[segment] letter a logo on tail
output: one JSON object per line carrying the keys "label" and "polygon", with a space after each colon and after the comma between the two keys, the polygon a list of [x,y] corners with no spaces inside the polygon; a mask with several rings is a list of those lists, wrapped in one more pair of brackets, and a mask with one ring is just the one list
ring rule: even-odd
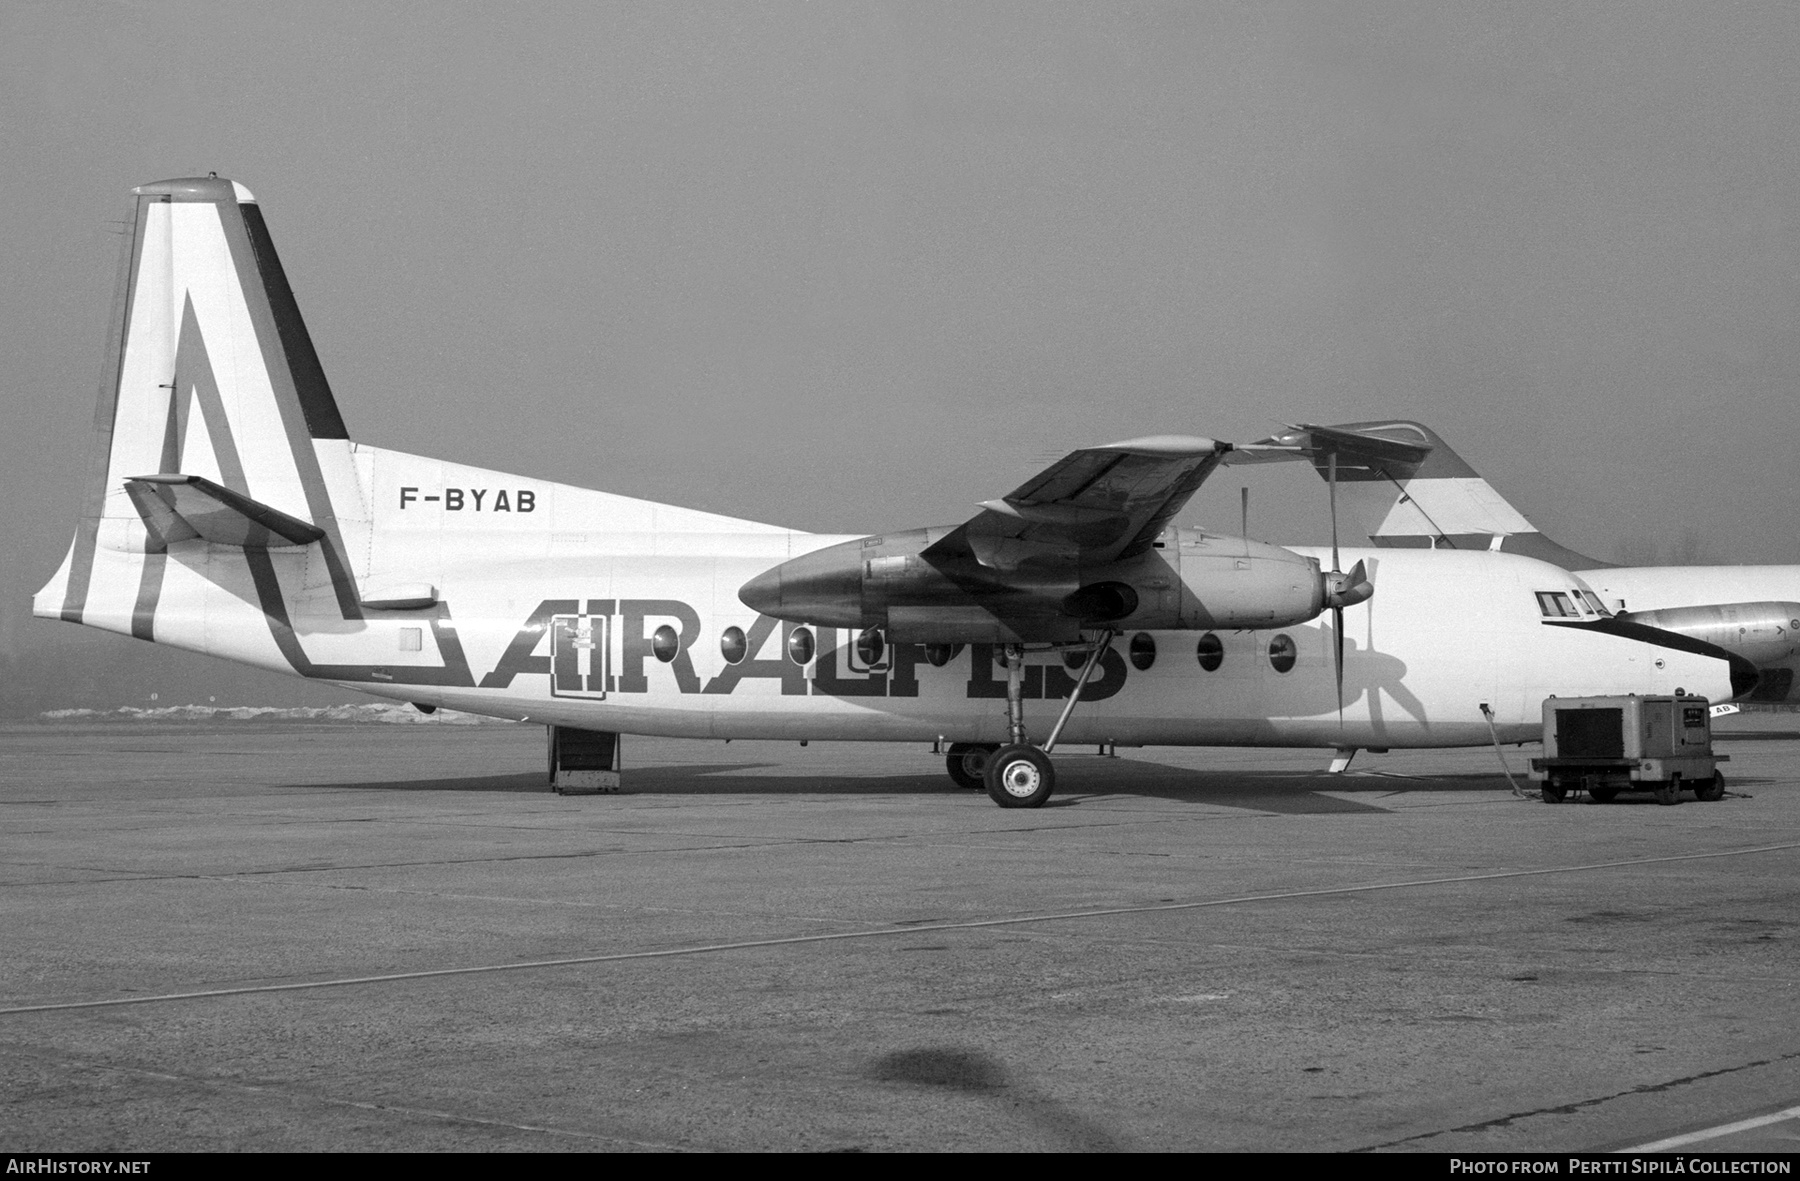
{"label": "letter a logo on tail", "polygon": [[[34,599],[35,613],[151,638],[172,613],[204,614],[198,602],[171,602],[171,544],[198,536],[215,543],[233,532],[168,525],[170,513],[178,515],[177,488],[188,504],[292,523],[285,532],[318,532],[321,562],[306,562],[305,583],[329,584],[345,618],[361,615],[344,535],[367,525],[345,428],[254,197],[239,184],[210,177],[159,182],[138,187],[121,265],[108,356],[96,414],[94,451],[77,535],[61,569]],[[243,528],[235,534],[291,545],[279,534]],[[197,501],[195,489],[223,489]],[[210,572],[198,558],[180,558]]]}

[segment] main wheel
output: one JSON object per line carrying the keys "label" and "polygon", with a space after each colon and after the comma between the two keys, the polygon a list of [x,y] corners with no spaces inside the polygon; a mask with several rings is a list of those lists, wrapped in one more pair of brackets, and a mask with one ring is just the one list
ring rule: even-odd
{"label": "main wheel", "polygon": [[946,762],[948,773],[957,786],[970,790],[982,790],[986,787],[985,772],[992,753],[998,748],[996,744],[954,743],[948,749]]}
{"label": "main wheel", "polygon": [[1050,758],[1036,747],[1021,744],[1002,747],[990,757],[985,774],[985,786],[990,797],[1003,808],[1041,807],[1050,797],[1054,788],[1054,771]]}
{"label": "main wheel", "polygon": [[1694,788],[1697,800],[1710,802],[1721,800],[1725,792],[1725,778],[1721,772],[1715,771],[1710,780],[1697,781]]}

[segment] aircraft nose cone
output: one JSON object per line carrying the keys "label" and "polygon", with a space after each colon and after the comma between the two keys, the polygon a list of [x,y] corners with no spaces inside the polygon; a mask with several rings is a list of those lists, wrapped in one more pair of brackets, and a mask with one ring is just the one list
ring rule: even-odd
{"label": "aircraft nose cone", "polygon": [[782,593],[782,583],[781,566],[776,566],[756,576],[744,584],[738,592],[739,599],[746,606],[760,614],[777,618],[781,617]]}

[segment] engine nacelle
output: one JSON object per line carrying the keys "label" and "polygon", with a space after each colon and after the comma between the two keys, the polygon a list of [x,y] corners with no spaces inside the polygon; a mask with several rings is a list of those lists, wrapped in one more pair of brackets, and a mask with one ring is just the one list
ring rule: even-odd
{"label": "engine nacelle", "polygon": [[1126,561],[1086,568],[1075,562],[1033,562],[1009,569],[984,566],[970,556],[948,559],[922,555],[952,529],[929,528],[841,543],[795,558],[756,577],[740,589],[739,598],[754,610],[785,620],[854,629],[883,628],[895,642],[1074,642],[1084,628],[1102,625],[1149,630],[1274,628],[1306,622],[1323,610],[1327,594],[1317,561],[1276,546],[1189,529],[1167,530],[1152,549]]}

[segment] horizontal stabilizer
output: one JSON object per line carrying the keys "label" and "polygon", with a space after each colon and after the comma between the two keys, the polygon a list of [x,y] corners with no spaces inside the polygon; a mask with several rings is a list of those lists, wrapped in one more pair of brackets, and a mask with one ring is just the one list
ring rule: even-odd
{"label": "horizontal stabilizer", "polygon": [[194,539],[246,549],[263,549],[307,545],[326,536],[322,529],[199,476],[178,474],[158,474],[127,478],[123,485],[149,532],[148,552],[164,552],[170,544]]}

